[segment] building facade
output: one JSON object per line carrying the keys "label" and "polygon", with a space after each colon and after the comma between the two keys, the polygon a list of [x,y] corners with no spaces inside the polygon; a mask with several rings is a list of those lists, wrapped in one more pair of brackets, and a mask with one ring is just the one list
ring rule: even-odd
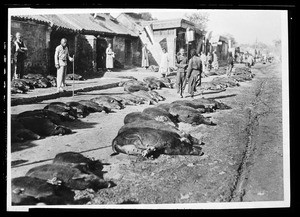
{"label": "building facade", "polygon": [[[83,74],[100,70],[105,68],[106,50],[108,43],[112,43],[112,48],[115,53],[115,68],[127,66],[131,67],[137,63],[137,58],[139,46],[138,36],[133,32],[129,30],[108,14],[59,14],[57,15],[41,15],[13,16],[11,20],[11,32],[13,36],[17,32],[21,33],[28,48],[28,56],[25,62],[25,73],[29,73],[56,74],[56,70],[54,64],[54,58],[55,48],[59,45],[62,38],[67,38],[69,51],[71,56],[75,55],[75,73],[79,74]],[[68,67],[68,73],[72,73],[72,66]]]}

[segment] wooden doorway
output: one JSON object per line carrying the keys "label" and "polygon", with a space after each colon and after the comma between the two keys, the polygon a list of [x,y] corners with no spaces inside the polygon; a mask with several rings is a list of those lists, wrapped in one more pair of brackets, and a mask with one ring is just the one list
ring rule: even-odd
{"label": "wooden doorway", "polygon": [[128,65],[132,65],[132,44],[131,40],[127,39],[125,39],[125,64]]}
{"label": "wooden doorway", "polygon": [[97,68],[100,69],[105,69],[106,67],[106,49],[108,45],[107,41],[103,38],[97,38],[96,45],[96,58]]}

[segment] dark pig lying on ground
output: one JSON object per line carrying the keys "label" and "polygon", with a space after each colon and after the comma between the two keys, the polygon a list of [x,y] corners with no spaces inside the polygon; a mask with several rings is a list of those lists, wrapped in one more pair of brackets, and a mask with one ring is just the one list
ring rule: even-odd
{"label": "dark pig lying on ground", "polygon": [[151,103],[152,105],[157,103],[159,101],[148,93],[151,91],[147,91],[141,90],[139,91],[130,93],[133,95],[144,99],[148,102],[149,106]]}
{"label": "dark pig lying on ground", "polygon": [[107,107],[108,108],[113,109],[117,109],[119,110],[124,108],[124,107],[121,102],[112,97],[108,96],[100,96],[98,97],[92,98],[91,101],[96,102],[98,105]]}
{"label": "dark pig lying on ground", "polygon": [[119,101],[125,106],[126,105],[138,105],[143,104],[145,103],[145,99],[137,96],[135,96],[131,94],[124,94],[120,95],[113,95],[113,99],[114,98]]}
{"label": "dark pig lying on ground", "polygon": [[49,75],[45,78],[47,78],[51,84],[52,87],[56,87],[57,86],[57,82],[56,77]]}
{"label": "dark pig lying on ground", "polygon": [[150,91],[148,91],[148,95],[149,95],[154,99],[157,101],[163,101],[166,99],[157,92],[152,90]]}
{"label": "dark pig lying on ground", "polygon": [[90,113],[99,112],[103,112],[107,113],[111,112],[111,109],[104,106],[101,106],[97,103],[90,100],[81,100],[77,102],[87,107],[87,111]]}
{"label": "dark pig lying on ground", "polygon": [[194,146],[181,140],[181,137],[176,133],[160,130],[148,128],[130,128],[120,134],[113,140],[112,144],[112,148],[114,153],[124,153],[129,155],[133,155],[146,157],[150,157],[158,153],[170,155],[202,155],[202,150],[200,146]]}
{"label": "dark pig lying on ground", "polygon": [[149,89],[148,87],[141,85],[125,85],[124,87],[124,91],[131,93],[132,92],[136,92],[141,90],[148,91]]}
{"label": "dark pig lying on ground", "polygon": [[54,123],[58,125],[61,124],[62,120],[62,116],[52,111],[45,109],[39,109],[35,110],[32,110],[23,112],[17,115],[17,118],[28,117],[39,117],[46,118],[50,120]]}
{"label": "dark pig lying on ground", "polygon": [[79,153],[73,152],[65,152],[57,154],[53,160],[53,164],[57,164],[69,166],[76,168],[85,173],[93,172],[97,170],[101,170],[104,168],[103,167],[102,163],[98,160],[94,160],[90,158],[88,158],[83,155]]}
{"label": "dark pig lying on ground", "polygon": [[12,119],[11,122],[11,142],[22,142],[28,140],[36,140],[41,138],[41,136],[35,133],[30,130],[25,128],[23,124],[17,120]]}
{"label": "dark pig lying on ground", "polygon": [[215,125],[211,120],[210,122],[209,118],[205,118],[199,111],[193,108],[186,106],[175,104],[173,104],[170,108],[169,112],[174,116],[177,116],[178,120],[178,121],[191,124],[194,125],[204,124],[209,125]]}
{"label": "dark pig lying on ground", "polygon": [[37,74],[39,73],[36,74],[30,73],[28,74],[27,74],[23,76],[24,78],[33,79],[40,79],[44,77],[42,74]]}
{"label": "dark pig lying on ground", "polygon": [[48,119],[47,118],[37,117],[21,117],[23,118],[18,118],[18,119],[26,129],[28,129],[37,134],[41,136],[42,136],[63,135],[72,133],[72,130],[64,126],[58,125],[55,124]]}
{"label": "dark pig lying on ground", "polygon": [[143,113],[148,115],[152,118],[158,121],[161,121],[169,124],[173,126],[177,126],[177,122],[178,122],[177,118],[170,113],[160,108],[156,107],[151,107],[143,110]]}
{"label": "dark pig lying on ground", "polygon": [[37,82],[37,87],[42,88],[47,88],[52,86],[50,82],[47,78],[40,78],[36,80]]}
{"label": "dark pig lying on ground", "polygon": [[169,110],[172,105],[171,103],[160,103],[162,104],[157,104],[159,105],[155,106],[168,112],[169,112]]}
{"label": "dark pig lying on ground", "polygon": [[227,88],[223,88],[225,87],[217,84],[213,84],[212,82],[202,82],[200,88],[200,90],[210,90],[221,91],[225,91],[226,89]]}
{"label": "dark pig lying on ground", "polygon": [[156,89],[160,89],[165,86],[164,83],[157,79],[159,78],[152,76],[151,77],[147,77],[143,79],[143,80],[151,90]]}
{"label": "dark pig lying on ground", "polygon": [[66,104],[75,110],[76,110],[77,117],[81,118],[85,117],[89,114],[88,110],[86,106],[81,104],[81,103],[73,101],[69,102],[66,103]]}
{"label": "dark pig lying on ground", "polygon": [[222,110],[231,109],[231,107],[223,103],[213,99],[201,98],[196,99],[192,100],[192,103],[196,105],[199,104],[206,106],[204,107],[207,108],[211,108],[215,110],[218,109]]}
{"label": "dark pig lying on ground", "polygon": [[86,80],[80,75],[76,74],[75,73],[73,77],[73,74],[67,74],[66,76],[66,80],[73,80],[74,77],[74,80]]}
{"label": "dark pig lying on ground", "polygon": [[146,83],[142,81],[140,81],[136,79],[130,79],[132,80],[124,81],[119,82],[119,86],[121,87],[122,86],[128,86],[137,85],[146,86]]}
{"label": "dark pig lying on ground", "polygon": [[12,195],[12,205],[35,205],[41,203],[52,205],[60,205],[68,203],[72,201],[75,195],[70,189],[65,188],[58,185],[54,185],[49,183],[45,180],[33,177],[23,176],[12,179],[11,183]]}
{"label": "dark pig lying on ground", "polygon": [[197,139],[193,137],[189,134],[185,133],[181,131],[177,128],[173,126],[154,120],[142,120],[144,121],[136,120],[138,121],[128,123],[124,125],[119,129],[118,134],[119,134],[131,128],[148,128],[160,130],[164,130],[170,132],[176,133],[180,136],[182,141],[186,141],[188,143],[195,145],[200,145],[200,140]]}
{"label": "dark pig lying on ground", "polygon": [[29,89],[33,89],[38,86],[38,84],[37,80],[33,79],[28,79],[25,78],[21,79],[14,79],[17,80],[27,83],[25,84],[28,85]]}
{"label": "dark pig lying on ground", "polygon": [[127,114],[124,118],[124,124],[126,124],[138,121],[144,122],[143,121],[155,120],[155,119],[148,115],[144,113],[140,112],[134,112]]}
{"label": "dark pig lying on ground", "polygon": [[148,77],[147,77],[142,80],[146,83],[147,83],[147,87],[148,86],[152,89],[160,89],[164,87],[168,88],[172,88],[171,82],[170,79],[166,78],[159,78],[152,76]]}
{"label": "dark pig lying on ground", "polygon": [[25,91],[20,89],[16,87],[11,87],[11,94],[22,94],[27,92],[29,90],[25,90]]}
{"label": "dark pig lying on ground", "polygon": [[44,109],[46,109],[52,111],[64,117],[63,118],[63,119],[68,121],[75,120],[77,118],[77,114],[76,110],[75,110],[68,105],[64,103],[60,102],[53,102],[44,107]]}
{"label": "dark pig lying on ground", "polygon": [[209,111],[204,105],[197,103],[193,103],[193,101],[187,100],[177,100],[175,101],[174,101],[170,104],[177,104],[190,107],[195,109],[202,113],[208,112],[212,112],[213,111],[212,107]]}
{"label": "dark pig lying on ground", "polygon": [[239,86],[239,83],[237,81],[230,77],[217,77],[215,78],[210,82],[214,85],[218,85],[223,88],[232,87]]}
{"label": "dark pig lying on ground", "polygon": [[52,182],[56,183],[57,181],[61,181],[61,184],[69,188],[77,190],[83,190],[89,188],[96,190],[103,188],[109,188],[114,184],[110,181],[106,181],[93,174],[87,174],[82,172],[76,168],[64,165],[54,164],[46,164],[44,165],[38,166],[31,169],[26,173],[26,176],[39,178],[44,180],[48,180],[48,182]]}
{"label": "dark pig lying on ground", "polygon": [[[24,93],[28,92],[30,88],[30,86],[25,82],[19,79],[14,79],[13,81],[12,79],[11,85],[11,89],[12,87],[11,91],[21,93],[21,92]],[[20,91],[17,91],[18,90]]]}

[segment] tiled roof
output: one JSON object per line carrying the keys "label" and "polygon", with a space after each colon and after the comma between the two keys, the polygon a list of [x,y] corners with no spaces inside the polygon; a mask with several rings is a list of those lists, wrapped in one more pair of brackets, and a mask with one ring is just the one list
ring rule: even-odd
{"label": "tiled roof", "polygon": [[93,32],[124,35],[137,36],[137,34],[129,30],[108,14],[98,14],[101,19],[95,18],[90,14],[59,14],[53,15],[47,14],[49,15],[23,15],[13,16],[14,19],[35,21],[36,22],[67,29],[74,31],[86,33]]}

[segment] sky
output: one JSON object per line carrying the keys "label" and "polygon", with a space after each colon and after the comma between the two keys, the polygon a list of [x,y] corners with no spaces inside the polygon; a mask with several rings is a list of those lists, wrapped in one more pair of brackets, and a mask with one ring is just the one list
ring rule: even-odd
{"label": "sky", "polygon": [[178,18],[184,18],[185,13],[191,13],[199,11],[209,13],[209,20],[207,24],[207,30],[213,32],[213,34],[224,34],[229,33],[234,36],[238,44],[250,43],[251,44],[256,41],[265,43],[271,45],[273,44],[273,40],[282,38],[287,39],[287,31],[282,34],[280,26],[285,25],[281,28],[286,28],[286,22],[282,23],[287,17],[283,11],[275,10],[208,10],[183,9],[106,9],[95,8],[87,9],[42,9],[20,8],[14,8],[9,10],[9,14],[64,14],[68,13],[72,14],[81,13],[111,13],[112,16],[116,17],[123,12],[134,12],[138,13],[145,12],[149,12],[156,18],[160,20]]}
{"label": "sky", "polygon": [[[239,44],[248,43],[253,43],[257,40],[258,42],[262,42],[268,44],[273,44],[273,39],[281,39],[281,11],[270,10],[197,10],[201,12],[209,12],[209,20],[207,24],[207,30],[212,31],[216,34],[222,34],[229,33],[233,35]],[[157,11],[146,10],[149,12],[156,18],[160,20],[165,19],[180,18],[184,18],[185,13],[192,13],[198,11],[196,10],[182,10],[171,10]],[[120,13],[112,13],[113,16],[116,16]]]}

